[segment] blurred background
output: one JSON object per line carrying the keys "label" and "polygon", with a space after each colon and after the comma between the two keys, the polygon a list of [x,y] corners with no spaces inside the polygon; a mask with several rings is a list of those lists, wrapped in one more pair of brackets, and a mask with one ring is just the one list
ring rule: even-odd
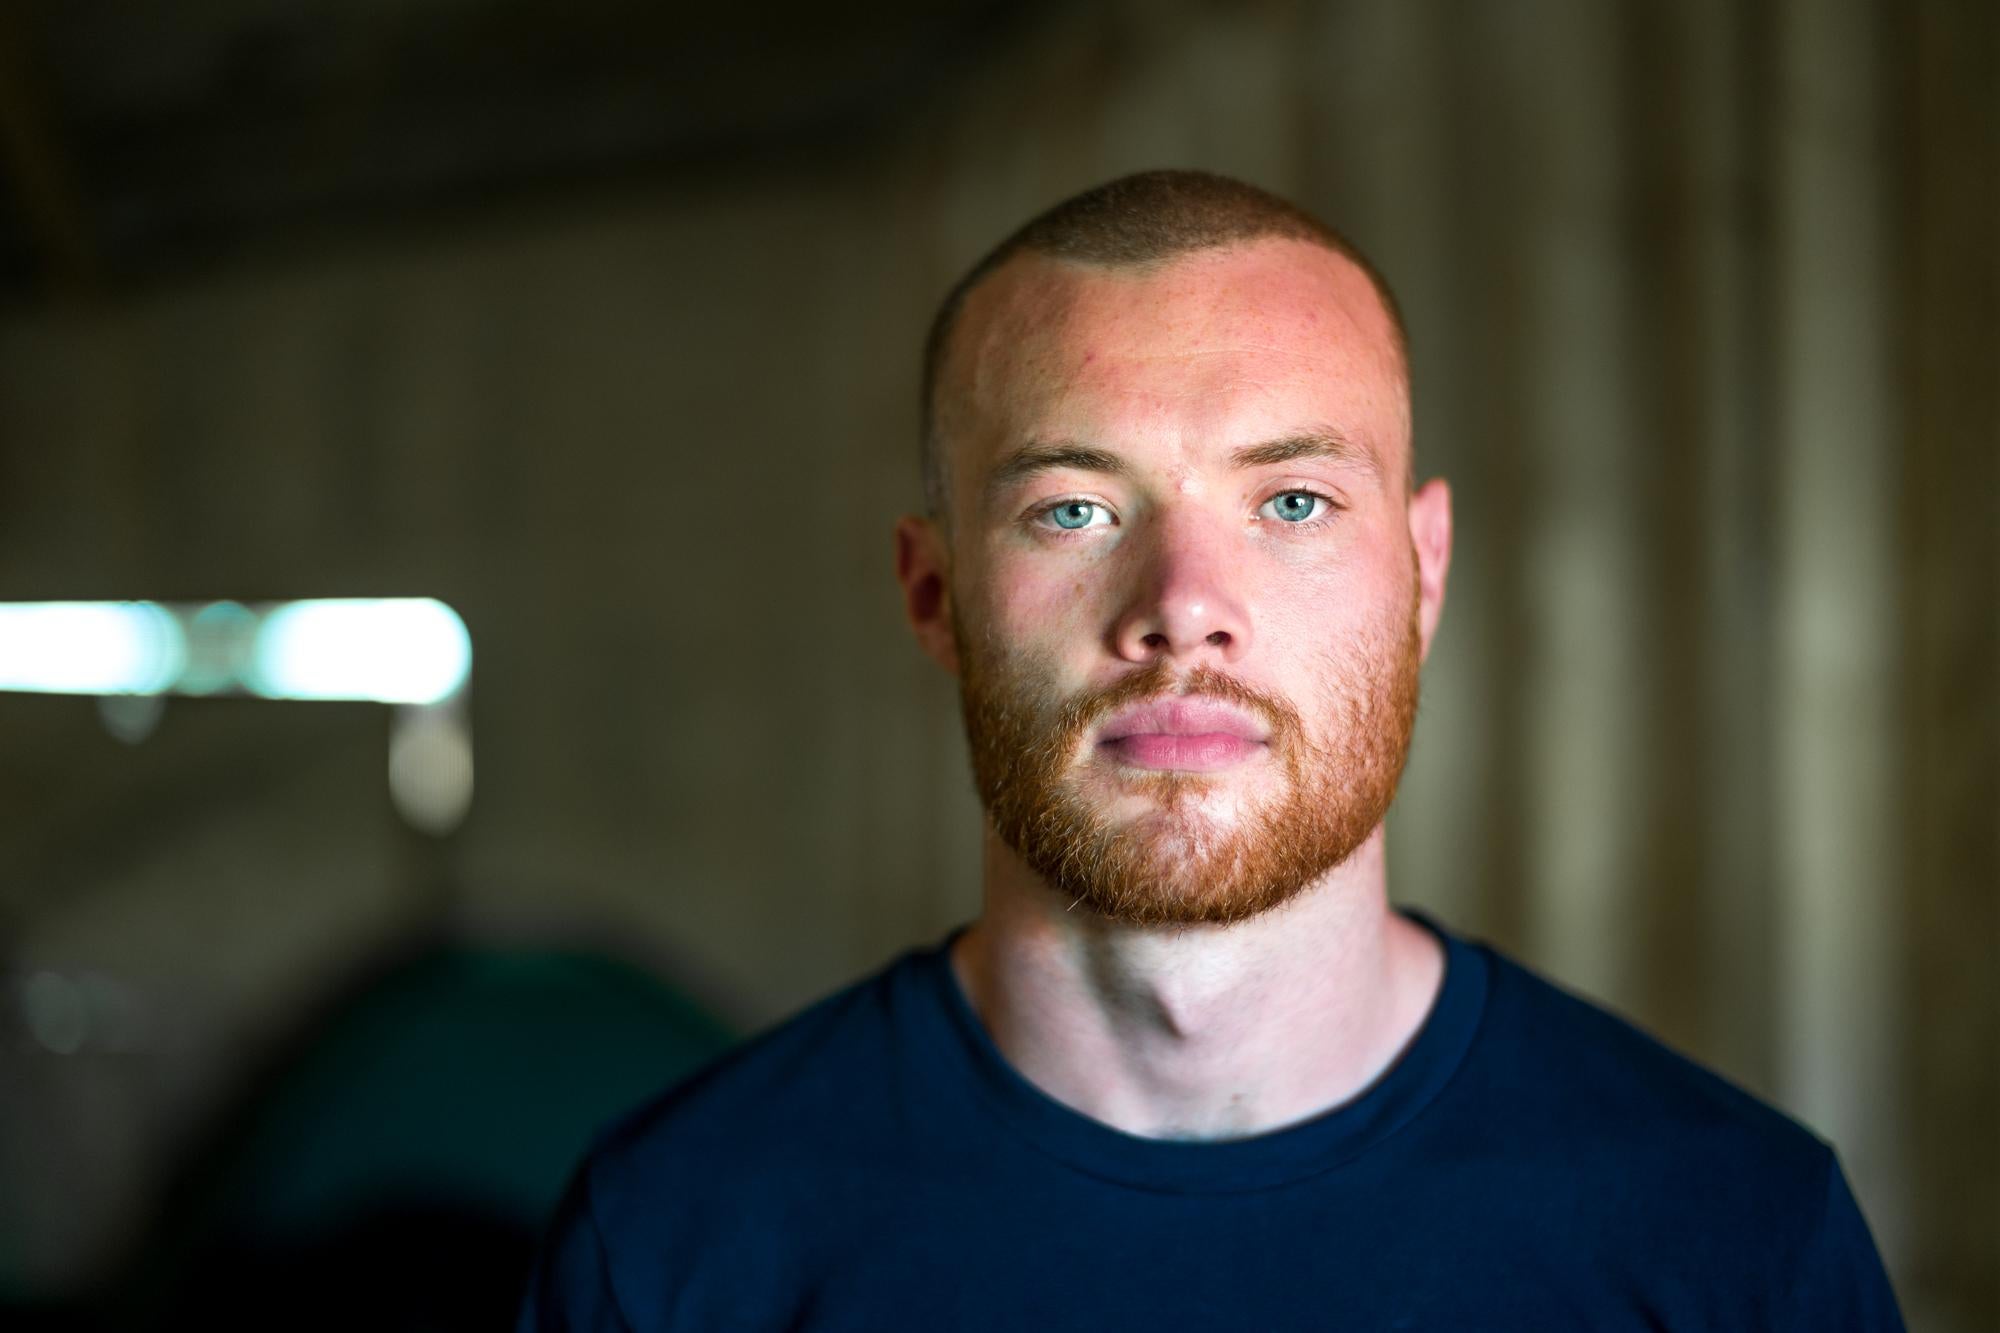
{"label": "blurred background", "polygon": [[908,642],[890,575],[890,523],[914,504],[916,355],[930,310],[956,275],[1011,227],[1066,193],[1142,166],[1210,167],[1285,193],[1351,233],[1398,287],[1413,333],[1420,466],[1454,482],[1459,531],[1450,600],[1391,837],[1392,892],[1614,1007],[1803,1120],[1838,1146],[1916,1330],[2000,1329],[2000,773],[1996,441],[2000,441],[2000,20],[1989,2],[1539,1],[744,4],[46,0],[0,6],[0,602],[153,599],[213,628],[296,598],[439,598],[469,632],[470,679],[429,702],[288,701],[216,685],[164,700],[0,692],[0,1323],[22,1328],[269,1326],[489,1328],[509,1318],[538,1223],[593,1126],[726,1045],[974,913],[978,825],[951,686]]}

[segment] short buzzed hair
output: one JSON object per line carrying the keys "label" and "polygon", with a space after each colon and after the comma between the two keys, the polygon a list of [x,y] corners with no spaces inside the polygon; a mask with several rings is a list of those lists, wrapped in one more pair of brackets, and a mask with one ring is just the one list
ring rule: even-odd
{"label": "short buzzed hair", "polygon": [[936,400],[958,318],[971,291],[1015,256],[1026,253],[1078,264],[1115,268],[1152,268],[1191,252],[1264,239],[1295,239],[1320,246],[1352,261],[1369,279],[1391,321],[1396,355],[1407,379],[1407,343],[1400,311],[1390,287],[1374,265],[1339,232],[1282,198],[1233,178],[1193,170],[1152,170],[1122,177],[1066,199],[1029,221],[980,259],[949,291],[933,318],[924,347],[920,412],[921,469],[926,510],[934,520],[947,517],[947,487]]}

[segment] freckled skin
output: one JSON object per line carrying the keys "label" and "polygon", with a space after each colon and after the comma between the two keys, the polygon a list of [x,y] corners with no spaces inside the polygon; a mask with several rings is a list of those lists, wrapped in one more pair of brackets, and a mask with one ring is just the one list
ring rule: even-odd
{"label": "freckled skin", "polygon": [[[1278,241],[1191,255],[1150,273],[1090,268],[1019,258],[971,296],[949,378],[956,543],[952,588],[961,616],[1048,670],[1064,690],[1100,686],[1131,669],[1130,639],[1158,600],[1234,626],[1230,648],[1195,650],[1250,683],[1293,698],[1309,715],[1325,646],[1381,633],[1409,611],[1414,567],[1405,511],[1410,421],[1388,320],[1364,274],[1337,256],[1303,243]],[[1134,462],[1131,478],[1048,472],[982,512],[980,489],[994,459],[1028,438],[1072,439],[1111,449]],[[1302,460],[1239,474],[1227,465],[1228,450],[1318,425],[1333,425],[1381,461],[1380,477],[1325,460]],[[1110,531],[1052,541],[1016,521],[1035,502],[1072,495],[1105,501],[1120,518]],[[1347,506],[1334,523],[1307,539],[1254,512],[1281,484],[1309,485]]]}

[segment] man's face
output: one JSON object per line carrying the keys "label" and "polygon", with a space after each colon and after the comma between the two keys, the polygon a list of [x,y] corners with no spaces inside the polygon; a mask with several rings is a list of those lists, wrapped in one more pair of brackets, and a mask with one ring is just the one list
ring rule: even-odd
{"label": "man's face", "polygon": [[997,834],[1054,889],[1110,919],[1147,924],[1236,921],[1278,905],[1343,861],[1379,824],[1393,795],[1414,720],[1418,666],[1434,611],[1423,617],[1408,478],[1408,400],[1388,318],[1363,273],[1337,255],[1299,242],[1274,241],[1194,253],[1153,271],[1094,269],[1023,257],[994,274],[965,305],[938,413],[949,457],[952,509],[944,607],[978,787]]}

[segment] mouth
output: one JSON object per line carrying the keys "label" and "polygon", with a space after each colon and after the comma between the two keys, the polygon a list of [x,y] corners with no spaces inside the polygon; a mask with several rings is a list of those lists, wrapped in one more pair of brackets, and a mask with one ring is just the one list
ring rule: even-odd
{"label": "mouth", "polygon": [[1175,697],[1151,701],[1120,710],[1099,729],[1096,751],[1125,766],[1154,771],[1212,772],[1232,768],[1253,758],[1267,748],[1271,731],[1258,718],[1236,705],[1211,698]]}

